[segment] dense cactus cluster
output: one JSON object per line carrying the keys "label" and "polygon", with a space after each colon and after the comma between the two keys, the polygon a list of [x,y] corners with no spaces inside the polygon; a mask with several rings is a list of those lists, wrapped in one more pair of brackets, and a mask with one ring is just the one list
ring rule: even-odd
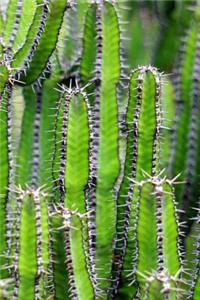
{"label": "dense cactus cluster", "polygon": [[[200,299],[200,157],[200,31],[198,3],[189,1],[135,1],[101,0],[9,0],[7,5],[0,7],[0,299],[5,300],[63,300],[70,299],[74,300],[111,299],[139,300]],[[156,34],[159,37],[150,50],[138,46]],[[130,32],[133,36],[130,43],[127,38]],[[187,32],[182,32],[182,24],[187,28]],[[168,60],[162,60],[168,52]],[[163,71],[172,73],[167,77]],[[143,66],[136,66],[142,62]]]}

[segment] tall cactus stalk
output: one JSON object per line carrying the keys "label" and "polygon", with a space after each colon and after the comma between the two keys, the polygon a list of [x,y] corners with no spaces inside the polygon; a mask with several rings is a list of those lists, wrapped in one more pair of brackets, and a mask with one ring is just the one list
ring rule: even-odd
{"label": "tall cactus stalk", "polygon": [[[154,68],[148,67],[142,67],[132,73],[130,80],[129,93],[129,100],[127,110],[126,124],[127,128],[127,140],[124,175],[119,191],[118,198],[117,231],[115,251],[114,272],[116,275],[114,288],[116,289],[119,283],[119,279],[123,281],[122,285],[126,285],[126,282],[132,281],[135,275],[135,265],[137,256],[136,252],[137,250],[135,232],[136,234],[136,224],[138,205],[138,188],[134,184],[134,180],[139,182],[143,177],[143,170],[154,177],[156,173],[158,158],[158,141],[161,118],[160,111],[160,93],[161,85],[160,76]],[[128,273],[132,273],[131,278],[127,277]]]}

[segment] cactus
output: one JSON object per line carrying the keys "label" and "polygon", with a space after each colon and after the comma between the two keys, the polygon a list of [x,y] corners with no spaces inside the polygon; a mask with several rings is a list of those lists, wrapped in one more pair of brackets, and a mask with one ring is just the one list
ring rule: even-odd
{"label": "cactus", "polygon": [[187,222],[188,226],[191,226],[191,219],[194,215],[194,210],[192,209],[197,201],[199,194],[199,169],[198,162],[199,140],[199,123],[198,119],[199,111],[199,72],[199,33],[198,28],[199,24],[198,7],[187,35],[184,39],[175,69],[176,78],[174,79],[175,99],[176,107],[175,112],[173,133],[171,143],[172,148],[169,167],[169,172],[172,177],[180,173],[180,181],[184,179],[185,183],[176,187],[176,196],[179,203],[179,207],[184,211],[181,215],[181,220]]}
{"label": "cactus", "polygon": [[[199,198],[199,76],[200,72],[199,53],[199,5],[194,3],[191,12],[186,11],[187,2],[181,7],[177,0],[172,3],[136,2],[112,0],[10,0],[4,7],[0,2],[0,299],[26,300],[45,299],[71,300],[135,299],[139,300],[200,299]],[[170,40],[175,37],[172,47],[177,49],[180,39],[180,23],[191,24],[181,45],[171,76],[165,75],[171,68],[176,51],[171,53]],[[145,50],[138,48],[137,41],[141,45],[156,33],[158,34],[157,45],[150,43]],[[149,64],[131,70],[127,63],[137,66],[142,60]],[[135,34],[130,43],[125,37],[129,30]],[[150,64],[153,55],[153,62],[164,69],[159,70]],[[166,38],[158,39],[164,30],[167,34]],[[170,25],[165,30],[162,18]],[[161,60],[170,52],[169,61]],[[128,28],[137,22],[141,24],[133,28]],[[20,95],[17,100],[16,89]],[[148,31],[141,36],[141,31]]]}

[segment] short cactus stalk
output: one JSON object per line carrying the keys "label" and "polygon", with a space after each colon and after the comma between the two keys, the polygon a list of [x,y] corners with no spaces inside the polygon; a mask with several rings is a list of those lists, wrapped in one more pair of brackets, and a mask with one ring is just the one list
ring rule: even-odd
{"label": "short cactus stalk", "polygon": [[[94,0],[7,0],[0,3],[0,300],[129,300],[196,300],[200,298],[199,178],[200,174],[199,87],[200,63],[199,4],[194,2],[188,11],[186,0],[183,4],[178,1],[142,1]],[[182,30],[189,26],[183,41],[179,42]],[[154,37],[158,33],[157,45],[154,45]],[[160,32],[165,32],[166,36],[160,38]],[[168,52],[168,61],[163,61],[166,56]],[[163,29],[166,23],[170,28]],[[171,60],[177,55],[177,61]]]}

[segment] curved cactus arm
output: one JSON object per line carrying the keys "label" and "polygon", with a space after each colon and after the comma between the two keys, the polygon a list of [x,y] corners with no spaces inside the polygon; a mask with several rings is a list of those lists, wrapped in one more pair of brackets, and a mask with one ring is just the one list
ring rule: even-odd
{"label": "curved cactus arm", "polygon": [[186,214],[182,213],[181,216],[182,221],[184,221],[194,213],[188,206],[194,206],[199,193],[199,184],[197,179],[198,167],[195,166],[198,159],[199,127],[199,82],[198,78],[199,74],[199,43],[200,37],[198,16],[197,20],[193,20],[191,27],[185,40],[184,50],[182,54],[181,53],[180,65],[178,65],[178,70],[175,70],[178,74],[175,84],[175,100],[176,106],[174,132],[172,139],[172,148],[169,168],[172,176],[175,176],[180,173],[180,180],[186,180],[185,184],[176,186],[176,196],[180,206],[183,209],[188,212]]}
{"label": "curved cactus arm", "polygon": [[31,60],[35,52],[41,37],[41,35],[44,30],[44,29],[46,22],[48,12],[48,8],[47,5],[43,5],[45,1],[41,0],[37,0],[36,3],[37,7],[36,8],[35,14],[31,25],[27,34],[26,39],[23,45],[15,54],[13,58],[12,65],[13,69],[21,69],[24,64],[25,64],[24,68],[27,68],[26,64],[28,64]]}
{"label": "curved cactus arm", "polygon": [[13,294],[13,299],[30,299],[35,299],[35,297],[48,297],[48,290],[47,285],[48,281],[47,277],[48,273],[49,259],[49,238],[48,215],[48,211],[45,196],[39,189],[33,189],[23,190],[19,189],[17,192],[17,203],[16,226],[15,252],[14,263],[14,268],[15,286]]}
{"label": "curved cactus arm", "polygon": [[49,59],[55,49],[57,43],[58,37],[59,32],[61,27],[64,13],[67,7],[66,0],[62,0],[58,2],[57,0],[51,0],[49,5],[45,3],[42,5],[46,6],[46,24],[40,38],[40,41],[30,61],[29,57],[25,64],[22,68],[22,72],[25,71],[27,75],[21,74],[21,80],[27,84],[30,84],[37,80],[42,73],[45,69]]}
{"label": "curved cactus arm", "polygon": [[63,229],[65,240],[66,264],[69,276],[69,286],[70,284],[69,292],[71,299],[95,299],[94,289],[90,275],[90,270],[88,270],[87,259],[88,261],[85,251],[84,231],[84,227],[85,227],[83,218],[86,218],[86,215],[79,214],[78,210],[74,211],[67,209],[63,209],[62,215],[63,221]]}
{"label": "curved cactus arm", "polygon": [[[36,11],[37,7],[35,6],[37,5],[36,0],[23,0],[22,2],[22,6],[20,9],[20,15],[21,15],[19,24],[18,25],[18,30],[17,30],[15,38],[12,39],[12,47],[11,47],[13,56],[26,42],[26,39],[31,26],[32,26]],[[16,15],[19,14],[19,7],[16,11]],[[18,2],[18,7],[19,5],[19,0]],[[11,43],[11,38],[10,40],[10,45]]]}
{"label": "curved cactus arm", "polygon": [[93,78],[95,65],[96,47],[96,39],[95,41],[96,33],[96,27],[95,23],[96,19],[96,5],[90,5],[87,10],[85,17],[84,25],[83,38],[83,42],[80,66],[80,73],[81,79],[83,82],[85,84]]}
{"label": "curved cactus arm", "polygon": [[[127,110],[127,119],[126,119],[128,131],[126,156],[125,163],[125,173],[120,188],[118,196],[117,232],[115,250],[117,258],[115,266],[114,264],[115,274],[114,288],[116,293],[119,282],[119,276],[121,276],[121,288],[127,285],[134,280],[135,276],[136,256],[133,262],[133,253],[137,253],[137,241],[135,236],[137,223],[138,197],[138,188],[134,183],[143,179],[143,171],[151,175],[157,174],[158,166],[159,135],[161,118],[160,107],[161,79],[157,70],[151,67],[142,67],[133,72],[130,82],[129,100]],[[130,277],[126,276],[131,273]]]}

